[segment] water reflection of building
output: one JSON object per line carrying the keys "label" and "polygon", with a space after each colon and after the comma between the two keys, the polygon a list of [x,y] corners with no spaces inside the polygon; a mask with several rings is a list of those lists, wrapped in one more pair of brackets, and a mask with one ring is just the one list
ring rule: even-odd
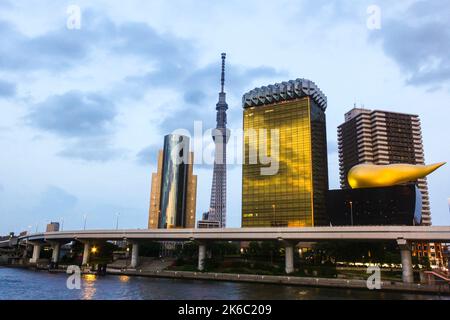
{"label": "water reflection of building", "polygon": [[160,228],[193,228],[195,223],[197,176],[193,174],[193,153],[189,151],[189,138],[181,135],[170,134],[164,137],[164,149],[159,152],[157,172],[152,174],[148,229]]}
{"label": "water reflection of building", "polygon": [[[329,223],[325,208],[328,183],[326,130],[325,112],[327,105],[326,97],[312,81],[304,79],[297,80],[266,86],[252,90],[243,96],[244,152],[242,199],[242,227],[268,227],[279,226],[296,227],[325,225]],[[277,166],[276,172],[270,172],[270,165]],[[265,161],[264,156],[272,157],[270,164]]]}

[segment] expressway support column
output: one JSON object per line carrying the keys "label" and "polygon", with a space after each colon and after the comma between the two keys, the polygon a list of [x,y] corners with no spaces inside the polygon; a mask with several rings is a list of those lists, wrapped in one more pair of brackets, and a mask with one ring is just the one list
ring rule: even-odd
{"label": "expressway support column", "polygon": [[84,242],[84,249],[83,254],[82,265],[87,265],[89,262],[89,258],[90,254],[91,246],[90,242]]}
{"label": "expressway support column", "polygon": [[33,253],[32,257],[29,262],[36,264],[40,257],[41,245],[37,243],[33,243]]}
{"label": "expressway support column", "polygon": [[206,244],[204,243],[199,243],[198,263],[198,269],[199,271],[203,271],[204,269],[204,265],[206,254]]}
{"label": "expressway support column", "polygon": [[24,260],[25,262],[26,257],[27,259],[28,251],[28,245],[27,243],[24,247],[22,257]]}
{"label": "expressway support column", "polygon": [[[447,260],[448,266],[447,264],[448,271],[449,272],[447,272],[450,277],[450,251],[448,252],[447,253]],[[450,248],[448,249],[446,250],[450,250]]]}
{"label": "expressway support column", "polygon": [[285,270],[286,274],[289,274],[294,272],[294,243],[289,241],[286,241],[284,242],[285,246]]}
{"label": "expressway support column", "polygon": [[132,242],[131,262],[130,267],[135,269],[139,264],[139,247],[138,243],[134,242],[133,244]]}
{"label": "expressway support column", "polygon": [[411,253],[411,248],[410,244],[407,240],[403,239],[399,239],[398,238],[397,243],[400,249],[401,256],[402,270],[402,278],[404,283],[414,283],[413,272],[412,260]]}
{"label": "expressway support column", "polygon": [[51,262],[55,263],[56,265],[59,261],[60,251],[60,243],[56,242],[54,243],[52,243],[52,257]]}

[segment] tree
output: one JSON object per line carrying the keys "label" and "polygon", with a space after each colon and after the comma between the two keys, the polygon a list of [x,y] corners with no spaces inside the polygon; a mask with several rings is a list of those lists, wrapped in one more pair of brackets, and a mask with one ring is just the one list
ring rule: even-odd
{"label": "tree", "polygon": [[255,241],[251,241],[246,252],[249,258],[256,258],[260,256],[261,256],[261,248],[259,242]]}
{"label": "tree", "polygon": [[361,241],[357,242],[347,241],[323,241],[314,245],[314,249],[315,261],[323,262],[329,260],[337,261],[354,262],[390,263],[397,263],[400,259],[400,255],[394,242],[367,242]]}
{"label": "tree", "polygon": [[147,242],[140,244],[139,249],[139,255],[145,257],[157,257],[159,256],[160,248],[161,244],[155,241],[149,241],[151,242]]}

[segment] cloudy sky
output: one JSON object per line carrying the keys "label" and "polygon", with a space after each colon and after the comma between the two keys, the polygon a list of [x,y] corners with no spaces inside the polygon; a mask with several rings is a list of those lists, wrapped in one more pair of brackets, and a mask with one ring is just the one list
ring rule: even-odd
{"label": "cloudy sky", "polygon": [[[64,219],[64,229],[80,229],[87,214],[87,228],[113,228],[118,214],[120,228],[145,228],[147,223],[151,174],[155,169],[156,151],[162,146],[163,136],[178,128],[191,129],[195,120],[202,120],[205,129],[214,125],[220,74],[220,52],[227,52],[227,83],[230,128],[242,128],[241,96],[244,92],[255,87],[289,79],[306,78],[313,80],[328,97],[327,115],[330,187],[338,188],[336,128],[343,120],[343,114],[355,105],[417,114],[421,116],[426,159],[428,163],[450,160],[449,136],[450,92],[450,13],[446,1],[329,1],[239,1],[235,0],[221,1],[119,1],[105,0],[93,1],[30,0],[24,1],[0,0],[0,234],[14,231],[43,229],[47,221]],[[448,164],[429,177],[433,224],[449,226],[450,168]],[[239,165],[230,165],[228,179],[228,226],[240,226],[240,206],[241,172]],[[208,208],[212,172],[209,166],[197,166],[194,171],[199,175],[197,217]],[[68,8],[71,4],[81,8],[81,29],[68,28]],[[380,29],[375,28],[369,6],[375,4],[380,8]]]}

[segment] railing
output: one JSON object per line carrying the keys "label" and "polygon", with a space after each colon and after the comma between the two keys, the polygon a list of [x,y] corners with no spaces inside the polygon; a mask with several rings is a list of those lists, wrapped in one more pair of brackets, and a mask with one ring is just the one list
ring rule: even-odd
{"label": "railing", "polygon": [[427,275],[429,280],[431,280],[431,277],[435,277],[439,279],[439,280],[437,281],[442,282],[440,281],[448,283],[450,286],[450,279],[448,276],[438,272],[434,271],[425,271],[424,274]]}

